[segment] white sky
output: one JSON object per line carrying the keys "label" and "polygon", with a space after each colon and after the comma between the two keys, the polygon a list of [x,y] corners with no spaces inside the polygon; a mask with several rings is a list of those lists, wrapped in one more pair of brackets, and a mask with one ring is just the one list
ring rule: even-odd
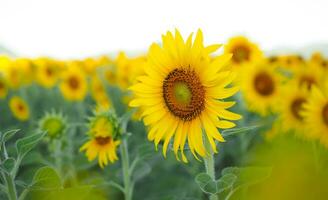
{"label": "white sky", "polygon": [[115,1],[101,0],[0,0],[0,44],[6,47],[20,55],[33,57],[45,55],[60,58],[74,58],[124,50],[133,52],[146,50],[152,42],[159,41],[162,33],[177,28],[185,35],[200,28],[204,31],[205,43],[223,43],[231,36],[238,34],[244,34],[260,44],[262,48],[268,50],[279,47],[289,47],[296,48],[315,43],[328,43],[328,0],[274,0],[270,1],[262,0],[205,0],[201,1],[185,0],[119,0]]}

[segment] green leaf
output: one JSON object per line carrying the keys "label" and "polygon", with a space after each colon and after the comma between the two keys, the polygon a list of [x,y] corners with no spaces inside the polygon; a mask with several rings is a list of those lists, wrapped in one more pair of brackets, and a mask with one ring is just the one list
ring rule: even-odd
{"label": "green leaf", "polygon": [[204,173],[201,173],[197,175],[195,179],[196,182],[204,193],[211,194],[217,194],[222,192],[230,188],[231,188],[232,185],[231,180],[232,180],[231,178],[226,180],[230,180],[230,183],[229,181],[217,180],[213,180],[208,174]]}
{"label": "green leaf", "polygon": [[17,140],[16,144],[16,148],[18,155],[21,159],[32,149],[33,149],[38,142],[44,137],[45,133],[44,132],[42,133],[38,133],[22,138],[18,140]]}
{"label": "green leaf", "polygon": [[52,168],[47,166],[39,169],[35,174],[33,178],[32,185],[32,187],[37,188],[61,188],[61,181],[59,176],[55,170]]}
{"label": "green leaf", "polygon": [[0,169],[4,172],[8,174],[10,174],[15,165],[16,162],[14,158],[8,158],[2,162],[0,166]]}
{"label": "green leaf", "polygon": [[105,184],[107,184],[113,187],[114,187],[124,193],[125,192],[123,187],[119,184],[113,181],[108,181],[110,182],[105,182]]}
{"label": "green leaf", "polygon": [[239,174],[240,170],[240,168],[238,167],[227,167],[223,169],[221,173],[222,175],[233,174]]}
{"label": "green leaf", "polygon": [[218,189],[220,190],[219,193],[233,186],[233,185],[236,181],[237,180],[237,176],[233,174],[225,174],[217,181],[220,181],[220,185],[221,184],[219,188]]}
{"label": "green leaf", "polygon": [[213,181],[211,177],[207,174],[205,173],[201,173],[197,175],[195,179],[196,183],[200,186],[201,189],[205,187],[209,182]]}
{"label": "green leaf", "polygon": [[223,137],[232,136],[243,133],[256,129],[262,126],[263,125],[254,125],[252,126],[244,127],[240,128],[236,128],[228,129],[222,131],[222,135]]}
{"label": "green leaf", "polygon": [[14,136],[19,130],[20,129],[12,129],[14,130],[10,130],[6,132],[2,135],[2,142],[6,142]]}

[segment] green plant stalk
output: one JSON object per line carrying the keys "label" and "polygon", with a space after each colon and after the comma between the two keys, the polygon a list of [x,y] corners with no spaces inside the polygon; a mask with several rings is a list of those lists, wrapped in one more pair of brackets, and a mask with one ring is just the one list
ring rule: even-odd
{"label": "green plant stalk", "polygon": [[[214,181],[215,179],[215,163],[213,153],[213,151],[209,142],[206,136],[205,135],[204,140],[205,148],[207,152],[207,154],[204,158],[204,161],[206,172]],[[210,200],[218,200],[218,196],[216,195],[210,195]]]}
{"label": "green plant stalk", "polygon": [[66,135],[67,143],[68,143],[69,159],[70,165],[71,177],[74,185],[78,185],[77,175],[76,170],[74,164],[74,142],[73,144],[75,134],[77,130],[77,127],[73,127],[74,130],[65,134]]}
{"label": "green plant stalk", "polygon": [[63,177],[62,170],[62,155],[61,148],[62,144],[61,146],[62,141],[60,139],[56,139],[52,142],[54,142],[54,150],[53,154],[54,152],[55,165],[57,169],[60,176],[61,177]]}
{"label": "green plant stalk", "polygon": [[9,200],[17,200],[17,193],[13,177],[9,174],[4,174],[7,188],[7,195]]}
{"label": "green plant stalk", "polygon": [[[17,200],[17,193],[15,184],[14,180],[14,176],[13,176],[10,174],[5,173],[1,173],[4,179],[5,183],[7,187],[7,195],[9,200]],[[4,159],[7,159],[8,157],[7,151],[6,150],[5,145],[4,143],[2,147],[3,151],[2,150]]]}
{"label": "green plant stalk", "polygon": [[127,139],[124,139],[122,142],[120,150],[121,150],[122,162],[122,170],[123,174],[124,190],[125,200],[132,200],[133,185],[131,181],[131,176],[130,171],[128,149]]}

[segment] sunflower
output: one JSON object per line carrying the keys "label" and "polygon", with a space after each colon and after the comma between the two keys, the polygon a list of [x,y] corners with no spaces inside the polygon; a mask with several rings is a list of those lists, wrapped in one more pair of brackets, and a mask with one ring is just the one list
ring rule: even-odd
{"label": "sunflower", "polygon": [[274,67],[278,67],[280,64],[280,57],[276,55],[272,55],[268,57],[267,58],[268,64]]}
{"label": "sunflower", "polygon": [[44,58],[40,58],[36,60],[35,59],[34,64],[35,64],[37,69],[36,72],[36,79],[39,84],[44,87],[49,88],[54,87],[57,82],[59,77],[60,69],[61,68],[59,62],[57,62]]}
{"label": "sunflower", "polygon": [[314,65],[320,68],[325,72],[323,73],[326,73],[328,69],[328,60],[325,58],[324,57],[320,52],[314,52],[311,57],[309,61],[308,61],[310,65]]}
{"label": "sunflower", "polygon": [[111,106],[111,102],[106,92],[106,88],[98,77],[94,75],[91,80],[91,84],[90,87],[91,95],[97,104],[97,109],[95,110],[101,110],[106,109],[108,110]]}
{"label": "sunflower", "polygon": [[309,89],[310,91],[311,86],[315,86],[320,87],[323,85],[323,77],[324,79],[323,73],[323,69],[315,65],[311,64],[305,64],[307,65],[302,65],[295,69],[294,72],[293,79],[297,82],[300,87],[305,87]]}
{"label": "sunflower", "polygon": [[105,96],[106,94],[106,92],[105,87],[100,79],[95,75],[91,77],[90,89],[91,95],[95,100],[99,98],[101,98],[101,96]]}
{"label": "sunflower", "polygon": [[230,39],[224,49],[224,52],[228,54],[230,53],[233,55],[231,61],[233,67],[238,67],[244,64],[248,64],[253,63],[259,60],[263,57],[261,51],[257,45],[253,43],[245,37],[243,36],[237,36]]}
{"label": "sunflower", "polygon": [[8,56],[2,55],[0,55],[0,74],[5,75],[7,73],[8,69],[9,68],[11,64],[11,60]]}
{"label": "sunflower", "polygon": [[289,82],[291,83],[286,84],[283,89],[282,92],[282,97],[284,98],[280,98],[278,105],[279,105],[280,112],[280,121],[285,122],[289,122],[287,123],[281,123],[283,132],[286,132],[293,131],[297,134],[301,135],[304,131],[304,120],[302,115],[301,114],[303,105],[306,103],[308,95],[308,90],[304,87],[300,88],[297,83],[293,82]]}
{"label": "sunflower", "polygon": [[97,59],[97,64],[100,66],[107,66],[113,64],[113,62],[110,57],[109,57],[105,55],[101,56]]}
{"label": "sunflower", "polygon": [[0,73],[0,99],[5,98],[7,95],[8,91],[8,87],[6,81],[2,75]]}
{"label": "sunflower", "polygon": [[74,100],[78,101],[79,100],[83,100],[86,95],[87,91],[87,84],[85,75],[81,69],[77,65],[71,64],[67,67],[67,69],[63,74],[63,79],[60,85],[60,89],[64,97],[68,100]]}
{"label": "sunflower", "polygon": [[210,54],[216,51],[221,45],[213,45],[204,47],[203,42],[203,36],[201,30],[198,31],[194,41],[192,39],[192,33],[185,42],[177,29],[174,37],[171,31],[162,36],[163,48],[156,44],[152,44],[148,52],[147,61],[144,68],[146,75],[138,77],[138,83],[129,88],[135,92],[135,98],[128,104],[132,107],[141,107],[143,120],[145,125],[149,126],[148,139],[155,142],[156,149],[160,141],[163,141],[163,154],[165,158],[168,145],[174,135],[173,149],[178,161],[179,159],[178,149],[180,149],[183,162],[187,162],[184,150],[187,139],[188,145],[193,154],[197,159],[197,154],[203,157],[207,156],[207,151],[204,147],[203,140],[203,136],[206,136],[214,152],[217,152],[215,140],[222,142],[225,141],[217,128],[230,128],[236,125],[228,120],[237,120],[242,117],[225,109],[233,106],[235,102],[222,101],[220,100],[231,96],[238,91],[237,87],[226,88],[232,81],[235,76],[235,73],[220,70],[230,61],[232,55],[224,54],[211,60]]}
{"label": "sunflower", "polygon": [[306,135],[310,138],[319,139],[324,145],[328,147],[328,134],[327,136],[328,128],[328,99],[327,94],[323,93],[324,92],[317,87],[315,86],[311,88],[311,93],[309,97],[307,102],[303,105],[304,110],[300,113],[304,117],[304,121],[307,128],[306,131]]}
{"label": "sunflower", "polygon": [[9,106],[14,116],[18,119],[22,121],[26,121],[29,117],[30,114],[28,105],[27,104],[23,99],[17,96],[13,96],[9,101]]}
{"label": "sunflower", "polygon": [[296,54],[289,54],[291,55],[286,55],[280,56],[280,62],[282,67],[284,68],[292,71],[304,66],[306,63],[304,58],[303,57],[303,56]]}
{"label": "sunflower", "polygon": [[82,66],[84,70],[86,73],[86,74],[90,75],[95,73],[96,71],[97,66],[98,68],[97,62],[94,58],[88,57],[89,58],[85,58],[82,62]]}
{"label": "sunflower", "polygon": [[115,65],[111,65],[107,67],[104,70],[104,77],[106,81],[110,84],[114,84],[112,85],[116,84],[117,80],[117,77],[115,71],[116,68]]}
{"label": "sunflower", "polygon": [[14,60],[10,62],[10,65],[5,68],[4,74],[7,80],[9,87],[13,89],[17,89],[21,86],[25,84],[31,83],[31,82],[33,79],[33,71],[31,62],[27,59],[19,58],[21,59]]}
{"label": "sunflower", "polygon": [[129,85],[129,71],[131,67],[129,60],[129,59],[124,52],[120,52],[117,57],[115,61],[115,68],[116,84],[122,89],[126,89]]}
{"label": "sunflower", "polygon": [[144,74],[143,67],[143,66],[146,61],[146,57],[144,56],[140,56],[132,58],[127,57],[125,53],[124,52],[120,52],[117,57],[115,63],[115,68],[113,72],[109,71],[106,75],[108,80],[115,80],[115,83],[123,90],[127,88],[136,82],[136,77]]}
{"label": "sunflower", "polygon": [[58,138],[63,134],[66,129],[67,125],[66,119],[61,113],[57,113],[53,111],[49,113],[46,113],[44,117],[39,121],[39,129],[43,131],[46,131],[49,138],[51,139]]}
{"label": "sunflower", "polygon": [[89,141],[84,144],[80,149],[80,151],[86,151],[86,155],[89,161],[91,161],[98,157],[98,162],[100,167],[102,168],[108,164],[108,159],[112,163],[118,159],[116,151],[117,147],[120,143],[119,136],[120,135],[118,127],[118,123],[115,115],[111,112],[98,112],[90,121],[88,134],[90,138],[89,137]]}
{"label": "sunflower", "polygon": [[26,85],[32,83],[32,80],[33,82],[35,75],[34,77],[35,72],[33,64],[31,59],[26,58],[18,58],[11,64],[21,72],[21,80],[20,80],[22,84]]}
{"label": "sunflower", "polygon": [[264,61],[262,62],[245,67],[240,74],[240,81],[239,83],[241,87],[242,93],[249,109],[249,110],[257,112],[261,115],[264,116],[270,113],[270,111],[273,111],[277,104],[275,104],[280,97],[280,85],[281,79],[275,71],[275,67],[269,66],[267,62]]}

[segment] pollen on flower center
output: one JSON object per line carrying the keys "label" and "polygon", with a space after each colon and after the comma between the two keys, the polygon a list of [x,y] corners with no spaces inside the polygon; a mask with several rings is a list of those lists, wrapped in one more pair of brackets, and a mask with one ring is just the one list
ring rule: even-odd
{"label": "pollen on flower center", "polygon": [[79,86],[79,82],[77,78],[73,76],[69,78],[68,81],[69,84],[72,89],[77,89]]}
{"label": "pollen on flower center", "polygon": [[245,60],[249,60],[250,56],[250,49],[248,47],[244,46],[238,46],[234,48],[232,52],[233,55],[232,58],[235,62],[239,63],[244,61]]}
{"label": "pollen on flower center", "polygon": [[188,105],[190,103],[191,99],[191,95],[192,95],[188,85],[184,82],[178,82],[174,84],[174,95],[177,102],[183,105]]}
{"label": "pollen on flower center", "polygon": [[323,120],[327,127],[328,125],[328,102],[323,108],[322,112],[322,116]]}
{"label": "pollen on flower center", "polygon": [[302,108],[303,103],[304,103],[307,101],[303,98],[298,98],[296,99],[292,102],[292,103],[290,108],[292,113],[296,119],[297,118],[298,120],[302,120],[303,118],[300,114],[300,112]]}
{"label": "pollen on flower center", "polygon": [[190,121],[196,117],[200,115],[204,108],[205,102],[205,91],[203,86],[201,83],[199,78],[194,70],[188,69],[178,68],[180,69],[175,69],[168,74],[163,83],[163,97],[166,105],[172,114],[176,116],[185,121]]}
{"label": "pollen on flower center", "polygon": [[271,95],[274,91],[275,88],[273,79],[272,78],[270,75],[264,72],[260,72],[262,73],[257,74],[254,80],[254,86],[257,92],[263,96],[267,96]]}
{"label": "pollen on flower center", "polygon": [[111,139],[111,137],[96,137],[95,139],[98,144],[101,145],[105,145],[109,143]]}

